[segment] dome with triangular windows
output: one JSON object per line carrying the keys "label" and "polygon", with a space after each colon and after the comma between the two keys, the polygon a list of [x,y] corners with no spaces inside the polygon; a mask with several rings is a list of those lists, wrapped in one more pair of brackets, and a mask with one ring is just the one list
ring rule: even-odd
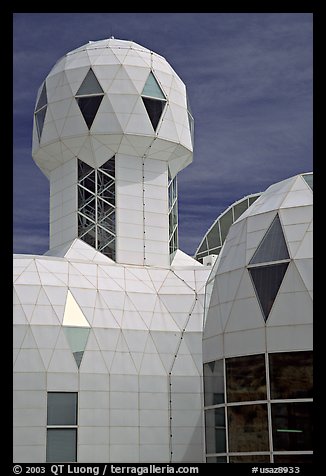
{"label": "dome with triangular windows", "polygon": [[40,87],[34,112],[33,157],[38,166],[48,177],[52,170],[75,157],[93,167],[101,167],[112,155],[119,154],[169,161],[172,176],[192,162],[194,123],[184,83],[164,58],[150,50],[131,41],[111,39],[91,42],[68,53],[56,63]]}

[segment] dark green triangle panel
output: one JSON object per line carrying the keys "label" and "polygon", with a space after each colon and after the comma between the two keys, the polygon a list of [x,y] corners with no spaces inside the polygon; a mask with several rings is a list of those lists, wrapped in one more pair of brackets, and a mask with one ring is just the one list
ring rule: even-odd
{"label": "dark green triangle panel", "polygon": [[266,322],[278,292],[284,277],[289,263],[285,263],[280,263],[272,265],[249,268],[248,270],[252,279],[263,313]]}

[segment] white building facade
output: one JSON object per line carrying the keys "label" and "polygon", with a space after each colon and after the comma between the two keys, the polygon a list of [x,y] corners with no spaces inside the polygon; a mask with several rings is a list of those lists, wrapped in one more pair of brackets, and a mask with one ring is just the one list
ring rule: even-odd
{"label": "white building facade", "polygon": [[57,62],[40,88],[36,102],[33,137],[33,158],[50,181],[50,249],[44,256],[16,255],[14,259],[14,462],[203,462],[202,337],[204,292],[209,270],[178,249],[177,191],[176,174],[192,161],[193,145],[193,121],[184,84],[164,58],[135,43],[112,39],[89,43],[69,53]]}
{"label": "white building facade", "polygon": [[206,455],[206,462],[255,463],[269,462],[291,464],[303,462],[312,462],[313,354],[313,241],[313,175],[309,173],[293,177],[270,186],[231,226],[221,252],[213,268],[206,287],[205,318],[203,342]]}

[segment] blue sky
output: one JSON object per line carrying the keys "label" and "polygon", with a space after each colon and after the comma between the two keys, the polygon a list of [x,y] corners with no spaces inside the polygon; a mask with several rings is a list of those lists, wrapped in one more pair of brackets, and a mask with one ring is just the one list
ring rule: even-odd
{"label": "blue sky", "polygon": [[134,41],[164,56],[186,84],[195,121],[195,147],[193,163],[178,175],[179,199],[179,246],[188,254],[193,255],[202,237],[215,219],[230,204],[248,194],[263,191],[272,183],[312,169],[312,14],[308,13],[15,13],[14,18],[14,128],[13,241],[15,253],[43,254],[48,248],[49,183],[31,159],[31,147],[33,113],[37,90],[57,60],[66,53],[88,42],[111,37]]}

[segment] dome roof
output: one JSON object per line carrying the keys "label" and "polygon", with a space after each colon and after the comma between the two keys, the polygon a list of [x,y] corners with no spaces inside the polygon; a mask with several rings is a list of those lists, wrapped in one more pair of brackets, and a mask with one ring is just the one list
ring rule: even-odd
{"label": "dome roof", "polygon": [[[218,358],[224,355],[233,356],[266,351],[301,350],[306,347],[311,348],[312,302],[312,259],[313,255],[312,240],[313,206],[312,173],[295,176],[270,186],[231,226],[218,259],[214,265],[206,286],[204,345],[205,359]],[[209,353],[213,347],[214,340],[214,355]]]}

